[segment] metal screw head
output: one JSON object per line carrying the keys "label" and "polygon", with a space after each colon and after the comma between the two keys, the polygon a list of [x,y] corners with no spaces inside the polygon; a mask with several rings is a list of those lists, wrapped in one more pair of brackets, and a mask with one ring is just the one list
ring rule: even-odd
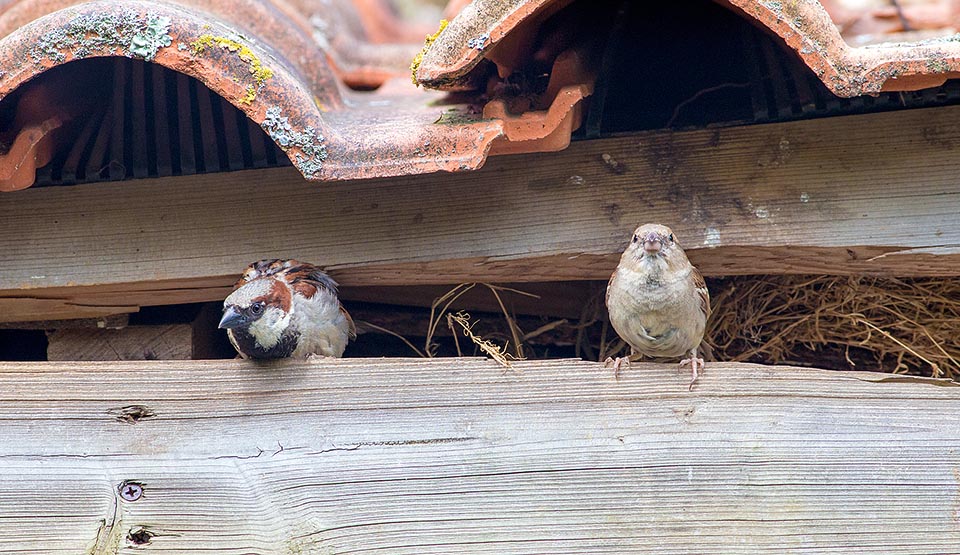
{"label": "metal screw head", "polygon": [[118,487],[118,491],[121,498],[126,501],[131,502],[137,501],[142,495],[143,491],[143,487],[139,483],[124,481]]}

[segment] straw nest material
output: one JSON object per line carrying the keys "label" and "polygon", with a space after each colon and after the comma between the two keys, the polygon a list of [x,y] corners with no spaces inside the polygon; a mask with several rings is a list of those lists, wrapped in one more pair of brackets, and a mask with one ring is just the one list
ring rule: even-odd
{"label": "straw nest material", "polygon": [[[739,361],[878,371],[960,379],[960,280],[939,278],[912,279],[836,276],[747,276],[709,280],[713,310],[705,336],[713,351],[708,360]],[[433,302],[422,350],[396,332],[373,326],[383,332],[398,336],[419,356],[438,356],[436,337],[447,327],[455,338],[455,355],[488,355],[507,367],[515,359],[573,355],[593,361],[630,353],[609,325],[603,303],[604,282],[584,282],[584,306],[579,319],[519,319],[506,308],[512,295],[533,295],[516,289],[484,284],[461,284]],[[478,315],[484,324],[474,329],[474,321],[458,305],[461,296],[478,285],[489,289],[501,310],[500,314]],[[463,345],[457,337],[463,335],[468,340]]]}
{"label": "straw nest material", "polygon": [[719,360],[798,364],[862,370],[877,370],[937,377],[960,378],[960,280],[938,278],[906,280],[890,278],[831,276],[747,276],[715,281],[711,288],[714,312],[708,324],[707,335]]}

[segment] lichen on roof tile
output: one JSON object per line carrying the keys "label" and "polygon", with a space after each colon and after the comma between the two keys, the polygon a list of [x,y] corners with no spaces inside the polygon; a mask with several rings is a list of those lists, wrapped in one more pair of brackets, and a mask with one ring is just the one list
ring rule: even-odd
{"label": "lichen on roof tile", "polygon": [[465,6],[433,44],[424,52],[415,77],[420,84],[431,87],[441,87],[468,73],[482,58],[480,51],[495,45],[501,37],[514,30],[518,24],[544,6],[550,4],[550,0],[474,0],[470,5]]}
{"label": "lichen on roof tile", "polygon": [[[835,94],[844,97],[872,94],[888,90],[910,90],[939,85],[948,77],[960,76],[960,43],[951,37],[897,44],[883,44],[871,47],[852,47],[844,41],[827,11],[817,0],[799,0],[788,2],[773,0],[726,0],[719,3],[766,28],[779,37],[787,47],[795,51],[815,75]],[[425,53],[417,71],[417,81],[424,86],[451,90],[468,81],[468,75],[505,36],[518,31],[524,21],[544,11],[567,5],[571,0],[476,0],[463,9]],[[485,48],[477,48],[481,36],[489,37]]]}
{"label": "lichen on roof tile", "polygon": [[[280,4],[267,0],[168,0],[160,3],[141,0],[102,1],[48,0],[41,5],[25,0],[14,0],[0,14],[0,100],[57,66],[90,57],[119,56],[145,60],[187,75],[239,109],[277,143],[308,180],[350,179],[475,168],[485,159],[490,143],[503,132],[499,122],[465,121],[457,127],[433,124],[440,110],[431,105],[441,94],[389,82],[409,70],[398,63],[395,70],[375,61],[367,68],[364,56],[378,57],[376,45],[335,41],[338,48],[356,47],[345,67],[335,65],[343,51],[324,50],[313,38],[310,17],[318,8],[315,2],[294,0]],[[368,92],[353,92],[344,80],[343,70],[359,72],[350,78],[381,88]],[[443,146],[434,156],[424,157],[420,147],[425,143]],[[349,0],[333,0],[340,15],[354,8]],[[407,47],[384,44],[394,58]],[[335,29],[339,19],[329,20]]]}
{"label": "lichen on roof tile", "polygon": [[119,13],[105,13],[101,14],[81,13],[70,19],[66,25],[51,30],[42,36],[30,52],[30,56],[35,63],[41,64],[48,60],[55,63],[62,63],[66,58],[65,51],[71,51],[74,58],[83,58],[93,54],[118,53],[122,55],[136,56],[149,61],[155,57],[158,50],[171,44],[171,38],[168,32],[171,22],[170,18],[148,13],[144,15],[134,11],[124,11]]}
{"label": "lichen on roof tile", "polygon": [[206,32],[190,44],[194,54],[199,55],[203,54],[204,50],[209,47],[218,47],[235,54],[242,61],[248,65],[249,74],[253,77],[254,83],[247,86],[244,95],[240,98],[240,102],[248,105],[252,103],[268,79],[274,76],[273,70],[265,66],[258,55],[248,46],[243,44],[241,36],[231,37],[215,36]]}
{"label": "lichen on roof tile", "polygon": [[268,135],[286,152],[294,148],[294,162],[298,169],[307,177],[318,175],[323,167],[323,163],[327,156],[327,150],[324,144],[325,138],[312,127],[308,126],[299,131],[294,129],[290,123],[288,117],[283,115],[281,106],[271,106],[266,111],[266,115],[261,125]]}
{"label": "lichen on roof tile", "polygon": [[[532,90],[535,99],[517,107],[485,110],[500,117],[453,118],[442,115],[468,105],[478,115],[494,100],[485,95],[522,70],[523,56],[531,57],[544,20],[573,7],[583,7],[588,0],[477,0],[465,6],[425,51],[415,70],[418,82],[433,88],[468,91],[459,97],[415,88],[409,81],[407,47],[412,58],[419,44],[389,43],[389,25],[378,24],[378,41],[367,41],[354,3],[349,0],[186,0],[142,1],[14,0],[5,4],[0,18],[0,100],[50,68],[75,60],[98,56],[122,56],[150,61],[194,78],[239,109],[279,145],[305,177],[312,180],[351,179],[478,167],[490,151],[560,148],[579,121],[595,72],[581,70],[561,77],[558,52],[537,63],[550,68],[548,91]],[[854,48],[844,42],[827,13],[816,1],[726,0],[720,4],[778,36],[835,95],[849,96],[923,87],[960,75],[960,42],[950,37],[922,42]],[[519,48],[514,59],[506,55]]]}
{"label": "lichen on roof tile", "polygon": [[131,40],[130,49],[131,53],[150,61],[154,58],[159,48],[169,46],[172,40],[168,32],[171,24],[170,17],[148,15],[146,19],[146,28],[141,32],[134,35]]}

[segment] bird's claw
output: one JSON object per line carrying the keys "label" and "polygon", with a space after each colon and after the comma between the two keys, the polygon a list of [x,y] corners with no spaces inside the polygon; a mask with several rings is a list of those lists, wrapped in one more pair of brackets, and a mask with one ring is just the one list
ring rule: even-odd
{"label": "bird's claw", "polygon": [[701,372],[704,368],[705,364],[704,359],[695,356],[680,361],[679,366],[682,370],[682,367],[688,364],[691,366],[692,372],[692,378],[689,384],[689,390],[691,391],[700,374],[698,371],[698,366]]}
{"label": "bird's claw", "polygon": [[607,358],[604,362],[604,367],[610,367],[611,363],[614,373],[615,380],[619,380],[620,369],[623,368],[629,369],[630,365],[630,357],[618,357],[615,359],[611,357],[607,357]]}

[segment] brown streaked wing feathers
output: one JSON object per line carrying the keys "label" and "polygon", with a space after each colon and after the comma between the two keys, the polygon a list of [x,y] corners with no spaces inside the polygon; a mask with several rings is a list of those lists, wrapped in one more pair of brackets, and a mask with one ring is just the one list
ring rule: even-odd
{"label": "brown streaked wing feathers", "polygon": [[325,289],[336,295],[338,292],[338,285],[331,277],[317,267],[309,264],[299,263],[290,267],[283,272],[286,280],[292,288],[305,297],[310,298],[320,289]]}
{"label": "brown streaked wing feathers", "polygon": [[709,292],[704,279],[699,270],[695,266],[692,269],[691,275],[694,281],[694,285],[700,298],[700,306],[701,310],[708,319],[712,311],[711,310]]}
{"label": "brown streaked wing feathers", "polygon": [[350,315],[345,308],[341,305],[339,309],[347,321],[348,325],[349,335],[350,339],[356,339],[357,336],[355,323]]}

